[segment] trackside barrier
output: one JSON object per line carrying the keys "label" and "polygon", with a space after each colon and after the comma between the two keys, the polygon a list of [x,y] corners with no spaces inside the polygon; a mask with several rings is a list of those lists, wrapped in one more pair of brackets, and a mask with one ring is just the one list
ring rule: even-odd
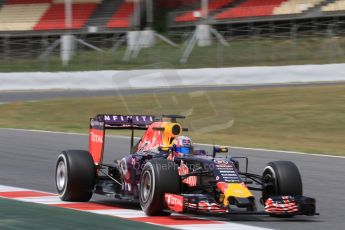
{"label": "trackside barrier", "polygon": [[187,86],[210,86],[233,85],[250,85],[273,84],[300,83],[316,82],[345,81],[345,64],[328,64],[326,65],[300,65],[288,66],[266,67],[246,67],[224,68],[186,69],[161,69],[141,70],[119,71],[99,71],[77,72],[29,72],[7,73],[0,73],[0,90],[46,90],[55,89],[60,90],[64,89],[73,90],[79,89],[90,90],[115,89],[129,89],[170,87]]}

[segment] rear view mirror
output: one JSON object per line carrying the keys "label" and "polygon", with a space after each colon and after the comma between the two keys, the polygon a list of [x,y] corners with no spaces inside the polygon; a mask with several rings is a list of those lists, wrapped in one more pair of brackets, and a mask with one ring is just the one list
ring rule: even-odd
{"label": "rear view mirror", "polygon": [[228,153],[228,148],[226,147],[214,147],[214,152],[219,153]]}
{"label": "rear view mirror", "polygon": [[172,147],[167,147],[159,146],[158,149],[160,152],[167,152],[172,151]]}
{"label": "rear view mirror", "polygon": [[226,147],[218,147],[214,146],[213,149],[213,158],[215,158],[217,153],[227,153],[228,152],[228,148]]}

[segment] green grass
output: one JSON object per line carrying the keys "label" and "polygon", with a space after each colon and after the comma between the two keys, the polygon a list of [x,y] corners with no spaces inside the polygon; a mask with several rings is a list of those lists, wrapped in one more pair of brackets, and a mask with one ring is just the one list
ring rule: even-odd
{"label": "green grass", "polygon": [[140,229],[144,230],[159,229],[168,229],[161,226],[150,225],[145,223],[140,223],[119,218],[83,212],[37,204],[22,202],[0,198],[0,211],[1,215],[0,222],[0,229],[6,230],[7,229],[11,230],[30,229],[64,229],[68,230],[83,229],[88,229],[92,230],[97,229],[116,229],[120,230]]}
{"label": "green grass", "polygon": [[179,62],[184,50],[183,44],[179,44],[178,48],[159,42],[155,47],[147,49],[143,49],[139,57],[128,62],[123,60],[126,47],[121,47],[114,53],[106,47],[101,47],[106,51],[102,53],[86,50],[78,51],[73,60],[68,67],[62,67],[59,52],[47,58],[41,59],[37,59],[37,55],[44,50],[36,50],[34,55],[30,56],[30,52],[26,52],[23,58],[16,52],[16,58],[2,58],[0,65],[0,72],[25,71],[72,71],[134,69],[151,68],[194,68],[217,67],[252,66],[290,65],[293,64],[316,64],[339,63],[345,62],[345,56],[343,55],[345,48],[345,37],[335,37],[331,38],[323,37],[311,37],[307,38],[299,38],[294,40],[287,38],[273,39],[269,38],[235,39],[230,41],[230,47],[225,47],[215,42],[211,47],[200,48],[196,46],[187,64],[183,64]]}
{"label": "green grass", "polygon": [[145,95],[139,95],[125,96],[122,101],[120,97],[103,97],[63,99],[37,102],[29,102],[0,105],[0,127],[8,127],[79,132],[87,132],[89,118],[100,113],[164,114],[181,112],[193,114],[182,124],[191,129],[189,135],[193,137],[195,142],[224,144],[237,146],[267,148],[307,152],[314,153],[341,155],[345,155],[345,85],[334,85],[332,86],[324,86],[239,90],[199,92],[175,94]]}

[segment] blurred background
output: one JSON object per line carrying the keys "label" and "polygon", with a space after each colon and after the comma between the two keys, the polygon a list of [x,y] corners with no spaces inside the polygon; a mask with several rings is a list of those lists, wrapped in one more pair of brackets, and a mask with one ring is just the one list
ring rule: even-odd
{"label": "blurred background", "polygon": [[[345,32],[345,0],[0,0],[0,160],[0,191],[2,184],[56,193],[54,179],[57,155],[64,149],[88,149],[89,118],[99,114],[148,114],[159,115],[173,113],[187,116],[182,125],[190,129],[187,134],[196,143],[215,145],[230,146],[230,155],[250,157],[250,172],[261,174],[266,162],[280,160],[291,160],[299,167],[303,179],[305,195],[316,198],[321,216],[313,220],[307,219],[268,221],[260,217],[236,217],[229,219],[232,224],[242,224],[236,228],[249,229],[244,225],[285,229],[344,229],[343,218],[344,206],[339,205],[339,200],[344,202],[345,112]],[[112,136],[107,139],[106,156],[111,163],[129,153],[129,141],[126,137]],[[22,208],[16,208],[14,216],[10,213],[5,224],[19,224],[27,228],[32,220],[37,224],[37,218],[28,215],[28,220],[21,217],[33,212],[23,212]],[[45,225],[79,228],[68,224],[52,212],[50,218],[37,228],[50,228]],[[9,213],[16,204],[0,205],[0,213]],[[77,219],[78,224],[95,229],[89,219],[87,225]],[[130,135],[128,131],[107,134]],[[46,218],[49,212],[37,216]],[[313,155],[294,153],[289,151],[308,153]]]}
{"label": "blurred background", "polygon": [[23,71],[110,70],[118,69],[151,68],[188,68],[278,65],[341,63],[345,61],[344,53],[345,45],[345,0],[141,0],[0,0],[0,72]]}
{"label": "blurred background", "polygon": [[[237,146],[268,148],[319,153],[344,154],[345,106],[343,65],[323,65],[311,66],[305,64],[324,64],[345,63],[345,0],[92,0],[0,0],[0,105],[0,127],[61,131],[88,132],[88,119],[98,113],[133,114],[148,114],[177,113],[187,116],[186,125],[191,130],[190,135],[199,143],[231,144]],[[66,92],[85,89],[111,89],[104,92]],[[33,92],[6,92],[6,90],[28,90]],[[283,82],[291,84],[274,87],[269,84],[278,84]],[[245,68],[216,69],[220,67],[241,67]],[[262,68],[246,68],[247,66],[265,66]],[[113,70],[136,70],[126,72]],[[236,87],[241,84],[249,86]]]}

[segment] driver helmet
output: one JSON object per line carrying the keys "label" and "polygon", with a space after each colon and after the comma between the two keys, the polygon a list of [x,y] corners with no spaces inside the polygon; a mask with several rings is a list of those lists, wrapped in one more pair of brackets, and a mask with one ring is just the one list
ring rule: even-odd
{"label": "driver helmet", "polygon": [[174,150],[177,154],[178,155],[182,156],[191,155],[193,152],[193,147],[191,138],[184,136],[178,136],[174,139],[173,146]]}

